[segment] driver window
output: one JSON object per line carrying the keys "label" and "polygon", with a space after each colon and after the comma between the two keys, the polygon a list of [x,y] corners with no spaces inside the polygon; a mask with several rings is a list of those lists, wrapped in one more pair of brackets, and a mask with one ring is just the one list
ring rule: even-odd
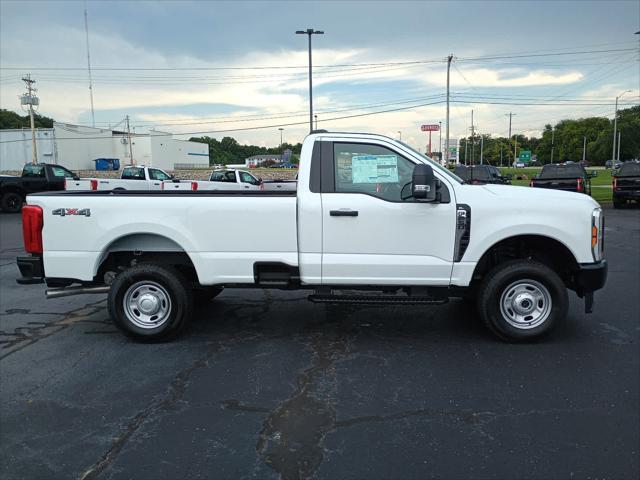
{"label": "driver window", "polygon": [[252,184],[256,185],[256,180],[253,176],[246,172],[240,172],[240,174],[241,182],[246,183]]}
{"label": "driver window", "polygon": [[[381,146],[368,144],[334,143],[334,150],[335,192],[340,193],[365,193],[391,202],[402,202],[402,188],[411,182],[414,164],[394,151]],[[404,190],[405,197],[410,191],[408,185]]]}

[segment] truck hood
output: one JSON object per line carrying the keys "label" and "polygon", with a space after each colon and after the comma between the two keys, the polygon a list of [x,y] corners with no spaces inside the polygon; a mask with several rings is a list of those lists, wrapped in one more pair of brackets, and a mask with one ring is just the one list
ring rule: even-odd
{"label": "truck hood", "polygon": [[482,186],[472,185],[463,185],[462,192],[471,194],[472,189],[480,187],[485,196],[493,196],[500,200],[513,201],[519,201],[525,204],[534,204],[538,205],[543,204],[552,205],[556,203],[569,203],[584,207],[593,208],[599,207],[599,204],[588,195],[572,192],[558,190],[506,185],[487,184]]}

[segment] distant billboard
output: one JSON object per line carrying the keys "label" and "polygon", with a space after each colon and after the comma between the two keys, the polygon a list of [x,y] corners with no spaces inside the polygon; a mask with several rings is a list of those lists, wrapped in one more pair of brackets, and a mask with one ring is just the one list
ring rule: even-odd
{"label": "distant billboard", "polygon": [[439,124],[425,124],[421,126],[421,131],[426,132],[435,131],[439,131],[440,127]]}

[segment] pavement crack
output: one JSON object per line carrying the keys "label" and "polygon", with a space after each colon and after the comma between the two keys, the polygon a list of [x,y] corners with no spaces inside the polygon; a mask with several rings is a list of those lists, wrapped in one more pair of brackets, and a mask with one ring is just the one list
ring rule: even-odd
{"label": "pavement crack", "polygon": [[334,395],[337,388],[335,362],[348,350],[345,340],[336,335],[331,338],[325,334],[317,336],[311,345],[313,356],[311,364],[297,377],[297,388],[289,398],[269,414],[265,421],[257,443],[256,450],[259,457],[285,480],[292,479],[307,478],[313,475],[323,460],[324,450],[322,443],[326,434],[334,429],[335,417]]}
{"label": "pavement crack", "polygon": [[67,328],[71,325],[86,321],[88,317],[105,309],[104,299],[96,302],[90,303],[69,312],[64,313],[56,312],[49,313],[39,312],[32,312],[28,309],[7,309],[5,313],[0,315],[15,315],[19,314],[38,315],[50,315],[63,316],[63,318],[47,322],[30,322],[25,326],[18,327],[12,332],[7,332],[0,330],[0,360],[24,348]]}
{"label": "pavement crack", "polygon": [[148,406],[133,416],[113,442],[111,446],[99,460],[83,472],[80,476],[80,480],[92,480],[98,478],[112,463],[129,440],[139,429],[144,423],[160,412],[171,409],[183,398],[192,376],[195,371],[208,365],[210,360],[225,348],[221,341],[209,346],[205,355],[197,359],[176,375],[163,395],[150,402]]}

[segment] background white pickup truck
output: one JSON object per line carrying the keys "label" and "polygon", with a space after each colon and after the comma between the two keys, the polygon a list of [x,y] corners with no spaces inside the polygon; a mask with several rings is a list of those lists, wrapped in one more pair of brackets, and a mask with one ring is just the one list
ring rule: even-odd
{"label": "background white pickup truck", "polygon": [[245,191],[53,192],[30,195],[22,212],[25,247],[31,256],[17,258],[23,283],[47,281],[49,298],[79,293],[108,292],[109,311],[116,325],[131,337],[146,340],[164,340],[181,332],[191,316],[194,290],[212,296],[230,287],[309,288],[311,301],[386,304],[437,304],[456,296],[474,299],[483,322],[501,338],[513,341],[539,337],[567,315],[569,288],[585,299],[586,312],[591,310],[594,291],[605,285],[607,265],[603,257],[603,216],[600,206],[588,196],[567,192],[498,185],[467,185],[449,171],[402,143],[380,135],[316,132],[303,142],[297,191]]}
{"label": "background white pickup truck", "polygon": [[166,181],[163,188],[165,190],[225,190],[229,191],[250,190],[262,190],[262,180],[248,172],[243,170],[229,169],[213,170],[209,181],[195,180]]}
{"label": "background white pickup truck", "polygon": [[81,178],[77,180],[69,179],[65,182],[65,190],[73,191],[84,190],[161,190],[163,182],[169,180],[173,179],[173,176],[160,169],[142,165],[136,166],[126,166],[122,169],[120,179],[96,178]]}

